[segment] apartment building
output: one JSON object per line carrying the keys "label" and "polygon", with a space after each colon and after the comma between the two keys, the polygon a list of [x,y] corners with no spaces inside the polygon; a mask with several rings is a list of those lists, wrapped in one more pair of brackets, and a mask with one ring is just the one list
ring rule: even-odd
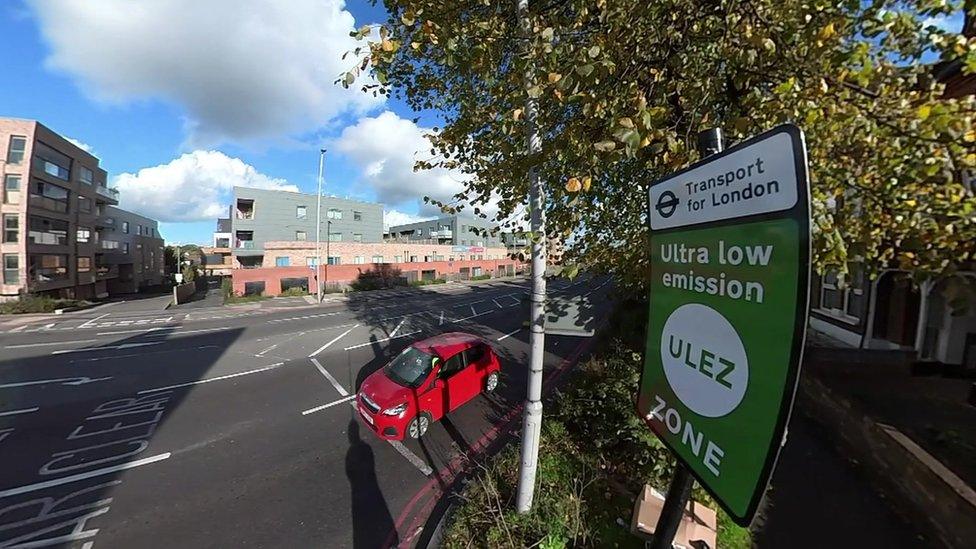
{"label": "apartment building", "polygon": [[[314,194],[307,194],[283,191],[235,187],[229,217],[217,220],[217,230],[213,236],[213,255],[232,255],[231,263],[236,267],[260,267],[264,261],[264,243],[271,241],[316,241],[316,211],[318,197]],[[321,201],[321,241],[366,243],[383,241],[383,205],[328,196],[322,196]]]}
{"label": "apartment building", "polygon": [[112,293],[127,293],[162,282],[163,246],[156,221],[116,208],[119,192],[107,186],[106,172],[99,167],[99,160],[35,120],[0,118],[0,215],[3,231],[0,246],[1,273],[0,278],[0,299],[11,299],[25,293],[75,298],[102,297]]}
{"label": "apartment building", "polygon": [[456,246],[491,247],[505,247],[522,246],[527,244],[527,240],[522,237],[516,237],[508,233],[498,233],[492,236],[489,232],[497,226],[486,220],[456,215],[440,217],[435,219],[390,227],[385,237],[386,241],[403,243],[412,242],[430,244],[448,244]]}

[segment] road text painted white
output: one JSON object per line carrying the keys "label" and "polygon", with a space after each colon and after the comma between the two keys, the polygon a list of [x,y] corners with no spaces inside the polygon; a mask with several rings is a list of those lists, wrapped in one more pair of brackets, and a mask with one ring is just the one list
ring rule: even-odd
{"label": "road text painted white", "polygon": [[56,379],[36,380],[10,383],[6,384],[0,384],[0,389],[19,387],[34,385],[42,385],[56,383],[68,386],[76,386],[101,381],[114,379],[111,376],[99,378],[93,378],[85,376],[83,377],[55,378]]}
{"label": "road text painted white", "polygon": [[39,410],[39,407],[33,407],[31,408],[20,409],[14,410],[4,411],[0,411],[0,416],[7,416],[23,414],[35,412]]}
{"label": "road text painted white", "polygon": [[301,415],[307,415],[313,413],[335,406],[349,401],[355,398],[357,395],[348,395],[336,401],[323,405],[303,411]]}
{"label": "road text painted white", "polygon": [[140,391],[136,394],[142,394],[178,388],[228,379],[258,373],[275,369],[284,365],[284,362],[280,362],[262,368],[206,379],[163,387]]}
{"label": "road text painted white", "polygon": [[125,463],[51,480],[18,487],[0,491],[0,498],[12,496],[87,479],[133,468],[164,460],[170,457],[169,452]]}
{"label": "road text painted white", "polygon": [[89,320],[79,326],[79,328],[86,328],[93,324],[97,321],[110,315],[110,313],[106,313],[104,314]]}
{"label": "road text painted white", "polygon": [[333,339],[326,343],[309,355],[309,358],[312,358],[319,354],[343,337],[350,333],[354,329],[360,325],[356,324],[344,332]]}

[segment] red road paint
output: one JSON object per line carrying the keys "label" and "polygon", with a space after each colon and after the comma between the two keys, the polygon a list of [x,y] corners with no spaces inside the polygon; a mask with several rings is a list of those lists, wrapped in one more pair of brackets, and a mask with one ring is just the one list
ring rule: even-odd
{"label": "red road paint", "polygon": [[[516,419],[520,416],[524,406],[524,402],[512,409],[496,423],[473,444],[469,447],[469,451],[463,454],[458,454],[445,466],[413,496],[398,516],[394,527],[389,534],[382,547],[387,549],[393,546],[402,526],[421,499],[429,493],[431,497],[417,513],[404,533],[406,537],[400,540],[398,544],[411,542],[422,522],[429,518],[429,514],[444,492],[440,485],[450,486],[461,472],[465,470],[462,466],[464,460],[478,458],[496,438],[500,434],[511,432]],[[573,365],[577,363],[580,355],[592,345],[593,339],[588,338],[580,343],[558,368],[550,373],[544,383],[549,386],[556,381]]]}

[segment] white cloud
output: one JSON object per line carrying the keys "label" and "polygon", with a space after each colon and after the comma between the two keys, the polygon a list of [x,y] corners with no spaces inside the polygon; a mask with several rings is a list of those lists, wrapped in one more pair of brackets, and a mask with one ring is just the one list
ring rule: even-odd
{"label": "white cloud", "polygon": [[264,175],[238,158],[231,158],[218,151],[197,150],[183,155],[166,164],[140,169],[136,174],[122,173],[113,180],[120,193],[120,206],[164,222],[213,221],[228,214],[229,197],[234,186],[284,190],[298,193],[298,188],[284,180]]}
{"label": "white cloud", "polygon": [[90,154],[96,157],[96,154],[92,146],[79,140],[69,137],[65,137],[66,140],[77,147]]}
{"label": "white cloud", "polygon": [[384,229],[387,229],[391,226],[403,225],[426,220],[433,219],[433,216],[425,216],[409,214],[396,210],[385,210],[383,219]]}
{"label": "white cloud", "polygon": [[28,0],[51,51],[47,66],[76,76],[85,92],[99,101],[121,103],[148,98],[163,99],[185,108],[189,145],[205,146],[228,140],[237,142],[290,135],[322,127],[344,112],[361,112],[384,101],[361,92],[358,85],[346,90],[333,81],[351,65],[352,57],[342,60],[341,56],[358,45],[348,34],[356,25],[343,0],[99,0]]}
{"label": "white cloud", "polygon": [[922,24],[925,26],[934,26],[946,32],[960,33],[963,26],[963,11],[959,11],[952,14],[946,15],[945,14],[927,18],[923,20]]}
{"label": "white cloud", "polygon": [[[431,141],[426,137],[432,129],[420,127],[390,111],[386,111],[375,117],[362,117],[356,124],[346,127],[338,138],[333,142],[332,147],[354,162],[362,171],[362,180],[374,189],[380,201],[390,207],[410,208],[415,207],[421,215],[435,216],[441,213],[434,205],[421,203],[425,196],[448,203],[454,202],[454,195],[464,189],[464,182],[470,177],[458,171],[440,168],[414,172],[415,161],[430,159]],[[478,205],[492,216],[497,209],[494,204]],[[473,208],[467,207],[464,212],[470,213]]]}

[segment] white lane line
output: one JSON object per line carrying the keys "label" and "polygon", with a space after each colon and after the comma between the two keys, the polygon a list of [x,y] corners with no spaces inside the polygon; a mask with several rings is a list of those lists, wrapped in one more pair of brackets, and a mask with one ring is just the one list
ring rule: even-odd
{"label": "white lane line", "polygon": [[487,311],[480,313],[471,315],[471,316],[460,318],[455,320],[454,322],[459,322],[482,316],[496,312],[498,312],[494,310],[489,310],[491,311]]}
{"label": "white lane line", "polygon": [[211,378],[185,383],[140,391],[136,394],[142,394],[167,390],[200,384],[202,384],[258,373],[275,369],[284,365],[284,362],[280,362],[262,368]]}
{"label": "white lane line", "polygon": [[334,376],[325,369],[317,359],[311,357],[311,361],[323,376],[327,378],[341,396],[349,396],[350,393],[338,382]]}
{"label": "white lane line", "polygon": [[35,412],[39,410],[39,407],[32,407],[34,408],[29,408],[14,410],[4,411],[0,411],[0,416],[7,416],[16,415]]}
{"label": "white lane line", "polygon": [[4,384],[0,385],[0,389],[20,387],[34,385],[42,385],[55,383],[67,386],[76,386],[101,381],[110,380],[114,378],[110,376],[98,378],[85,377],[76,377],[49,379],[18,382]]}
{"label": "white lane line", "polygon": [[521,327],[509,333],[505,334],[500,337],[495,340],[497,341],[501,341],[510,337],[521,331],[525,327]]}
{"label": "white lane line", "polygon": [[[132,330],[128,330],[105,332],[100,332],[96,333],[96,336],[113,335],[118,335],[136,333],[142,333],[158,331],[165,330],[172,330],[174,327],[157,327],[153,328],[139,329]],[[103,323],[98,327],[110,327],[107,323]],[[216,328],[220,330],[230,328]]]}
{"label": "white lane line", "polygon": [[[217,328],[213,328],[191,330],[173,331],[158,334],[158,336],[167,336],[188,334],[231,330],[236,328],[226,327],[221,327]],[[156,331],[173,330],[172,326],[167,328],[152,328],[151,331]],[[157,335],[150,333],[145,337],[157,337]],[[101,333],[96,335],[102,335]]]}
{"label": "white lane line", "polygon": [[10,428],[6,429],[0,430],[0,443],[12,433],[14,432],[14,428]]}
{"label": "white lane line", "polygon": [[47,346],[68,345],[73,344],[88,343],[98,341],[94,339],[88,339],[84,340],[79,340],[65,341],[41,343],[7,345],[3,348],[9,349]]}
{"label": "white lane line", "polygon": [[400,321],[400,322],[389,335],[391,339],[395,337],[397,333],[403,325],[405,323],[406,319],[404,319]]}
{"label": "white lane line", "polygon": [[124,359],[122,358],[140,357],[152,354],[161,354],[183,352],[198,350],[213,349],[218,349],[222,347],[215,345],[204,345],[206,346],[190,347],[181,347],[173,349],[140,353],[123,354],[89,358],[83,359],[71,360],[70,363],[83,362],[92,362]]}
{"label": "white lane line", "polygon": [[41,330],[48,330],[52,328],[57,324],[55,323],[49,323],[42,327]]}
{"label": "white lane line", "polygon": [[439,325],[442,325],[444,321],[444,312],[443,310],[440,312]]}
{"label": "white lane line", "polygon": [[336,312],[324,313],[318,314],[308,315],[269,320],[268,323],[275,323],[296,320],[332,316],[340,314],[345,311],[338,311]]}
{"label": "white lane line", "polygon": [[496,300],[498,299],[492,299],[492,300],[496,306],[500,309],[504,307]]}
{"label": "white lane line", "polygon": [[347,335],[354,329],[360,325],[356,324],[333,339],[326,343],[315,351],[309,355],[309,358],[313,358],[320,353],[329,347],[343,337]]}
{"label": "white lane line", "polygon": [[50,353],[53,355],[84,352],[92,352],[106,350],[119,350],[137,347],[149,346],[162,344],[164,342],[158,342],[129,343],[112,346],[105,346],[76,349],[68,349],[53,351]]}
{"label": "white lane line", "polygon": [[303,411],[301,415],[306,415],[320,411],[349,401],[355,398],[357,395],[348,395],[339,400],[323,405]]}
{"label": "white lane line", "polygon": [[419,469],[425,476],[430,476],[433,472],[432,468],[415,454],[407,448],[399,441],[388,441],[392,447],[404,457],[413,465]]}
{"label": "white lane line", "polygon": [[26,329],[27,325],[26,324],[17,327],[8,331],[8,333],[16,333]]}
{"label": "white lane line", "polygon": [[86,328],[88,327],[97,321],[110,315],[110,313],[106,313],[104,314],[89,320],[86,322],[78,326],[78,328]]}
{"label": "white lane line", "polygon": [[387,337],[382,339],[378,339],[374,341],[370,341],[360,344],[345,348],[342,350],[347,351],[352,350],[372,345],[372,344],[384,342],[393,339],[403,338],[420,333],[423,330],[418,330],[416,331],[398,335],[395,337]]}
{"label": "white lane line", "polygon": [[42,482],[9,489],[0,492],[0,498],[7,497],[44,489],[117,472],[164,460],[170,457],[170,452],[118,465],[103,468]]}

